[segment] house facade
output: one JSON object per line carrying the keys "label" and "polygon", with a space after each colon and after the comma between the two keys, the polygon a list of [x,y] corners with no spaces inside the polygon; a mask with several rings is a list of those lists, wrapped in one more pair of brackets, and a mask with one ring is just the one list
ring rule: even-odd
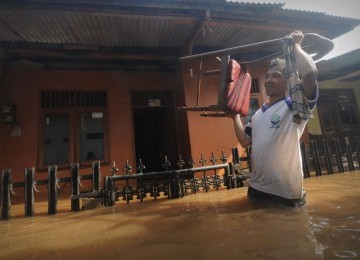
{"label": "house facade", "polygon": [[[180,106],[209,105],[217,102],[219,79],[217,74],[201,77],[201,96],[198,92],[200,72],[218,68],[218,61],[214,59],[197,60],[185,63],[179,61],[180,57],[280,38],[296,28],[332,39],[349,31],[360,24],[358,20],[300,11],[283,9],[281,4],[258,4],[221,1],[157,1],[90,1],[86,3],[79,1],[34,1],[29,5],[24,1],[0,3],[1,24],[0,45],[0,103],[4,119],[0,126],[0,169],[12,169],[14,181],[23,179],[24,168],[35,167],[39,174],[46,174],[48,165],[58,165],[60,175],[68,173],[71,163],[80,163],[81,171],[88,171],[93,160],[101,160],[103,174],[109,173],[115,162],[121,171],[127,160],[133,167],[133,173],[141,160],[147,171],[160,171],[165,157],[175,166],[180,157],[186,162],[192,158],[197,163],[202,155],[208,159],[213,154],[219,158],[222,152],[231,160],[231,148],[239,146],[233,131],[233,122],[230,118],[201,117],[199,112],[186,112],[176,110]],[[269,59],[263,59],[277,51],[271,48],[242,52],[231,57],[246,65],[254,79],[251,96],[253,110],[267,100],[263,88],[263,78]]]}
{"label": "house facade", "polygon": [[360,62],[360,50],[358,49],[334,58],[319,62],[317,65],[319,72],[318,80],[319,78],[320,94],[318,104],[315,113],[315,119],[308,123],[308,132],[314,136],[326,136],[330,137],[343,136],[350,136],[359,135],[360,124],[359,117],[360,94],[359,89],[360,80],[359,76]]}

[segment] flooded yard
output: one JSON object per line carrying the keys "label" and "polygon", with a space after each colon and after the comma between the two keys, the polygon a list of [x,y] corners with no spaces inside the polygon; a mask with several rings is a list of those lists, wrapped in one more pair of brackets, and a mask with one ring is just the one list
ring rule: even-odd
{"label": "flooded yard", "polygon": [[181,199],[169,200],[165,198],[156,200],[150,199],[143,202],[133,201],[128,205],[122,201],[109,208],[102,207],[79,212],[70,212],[70,200],[65,198],[58,201],[58,214],[47,216],[47,202],[35,202],[35,217],[24,218],[24,205],[12,205],[12,218],[8,221],[0,221],[0,259],[145,259],[313,259],[333,259],[337,258],[360,259],[360,171],[343,173],[305,179],[304,184],[307,195],[307,205],[302,208],[289,208],[281,206],[249,202],[246,196],[247,188],[202,192],[191,194]]}

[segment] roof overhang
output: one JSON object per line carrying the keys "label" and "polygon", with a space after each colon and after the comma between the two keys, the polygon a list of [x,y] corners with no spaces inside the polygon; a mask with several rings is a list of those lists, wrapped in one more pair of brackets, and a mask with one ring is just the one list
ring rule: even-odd
{"label": "roof overhang", "polygon": [[[350,31],[359,24],[360,20],[331,16],[323,14],[282,9],[283,4],[263,4],[227,2],[222,0],[157,0],[117,1],[109,0],[75,1],[55,0],[42,1],[38,0],[24,1],[1,1],[0,6],[0,47],[4,63],[6,67],[23,66],[32,66],[53,69],[143,70],[173,70],[181,56],[211,51],[254,43],[282,37],[294,29],[300,29],[304,32],[316,33],[331,39]],[[269,48],[238,53],[237,58],[245,61],[254,60],[271,54],[275,51]]]}

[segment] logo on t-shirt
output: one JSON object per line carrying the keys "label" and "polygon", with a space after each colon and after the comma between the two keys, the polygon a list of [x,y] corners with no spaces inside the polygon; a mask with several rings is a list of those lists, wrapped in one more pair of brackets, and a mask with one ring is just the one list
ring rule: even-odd
{"label": "logo on t-shirt", "polygon": [[278,128],[280,127],[280,123],[281,119],[280,115],[276,113],[274,113],[273,115],[272,113],[271,120],[271,124],[270,128]]}

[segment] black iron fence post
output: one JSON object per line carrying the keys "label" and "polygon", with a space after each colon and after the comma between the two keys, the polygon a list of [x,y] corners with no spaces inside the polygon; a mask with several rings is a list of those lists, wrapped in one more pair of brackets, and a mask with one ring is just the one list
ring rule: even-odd
{"label": "black iron fence post", "polygon": [[[143,202],[145,195],[145,186],[143,182],[142,178],[138,178],[137,181],[137,186],[138,194],[137,198],[140,199],[141,202]],[[143,163],[141,158],[139,158],[139,161],[137,166],[136,167],[137,171],[139,174],[143,174],[143,172],[146,168],[146,167]]]}
{"label": "black iron fence post", "polygon": [[311,140],[310,143],[313,155],[313,161],[316,174],[316,176],[322,176],[322,171],[321,169],[319,155],[316,142],[315,140]]}
{"label": "black iron fence post", "polygon": [[[169,189],[169,194],[168,198],[174,199],[179,198],[180,198],[181,194],[180,187],[180,180],[179,175],[176,171],[172,171],[170,175],[169,173],[170,178],[168,183]],[[165,162],[163,163],[163,167],[164,171],[169,171],[170,169],[171,163],[167,161],[167,157],[165,155]],[[181,155],[179,155],[179,159],[176,164],[176,165],[178,169],[182,169],[184,164],[185,164],[181,157]]]}
{"label": "black iron fence post", "polygon": [[[227,178],[225,176],[229,176],[233,175],[232,174],[231,166],[232,168],[233,166],[230,162],[225,169],[224,176],[226,179],[229,179],[229,177]],[[228,186],[227,189],[230,189]]]}
{"label": "black iron fence post", "polygon": [[325,156],[325,160],[328,174],[333,174],[333,170],[332,165],[330,152],[329,148],[328,141],[327,139],[323,139],[323,144]]}
{"label": "black iron fence post", "polygon": [[247,161],[250,172],[251,172],[251,165],[252,167],[251,162],[251,147],[247,147],[246,150],[247,157]]}
{"label": "black iron fence post", "polygon": [[33,168],[25,168],[25,182],[24,186],[25,206],[25,217],[29,217],[34,216],[34,185],[35,169]]}
{"label": "black iron fence post", "polygon": [[333,141],[334,141],[336,157],[337,162],[339,171],[340,173],[344,173],[344,168],[342,160],[342,154],[339,142],[339,139],[338,138],[334,138]]}
{"label": "black iron fence post", "polygon": [[1,213],[1,219],[5,220],[9,220],[11,216],[11,202],[10,198],[11,182],[11,170],[9,169],[5,170],[3,170],[1,174],[1,188],[2,186],[1,195],[2,202]]}
{"label": "black iron fence post", "polygon": [[354,165],[353,159],[352,156],[352,149],[351,149],[349,137],[344,137],[344,140],[346,148],[346,154],[349,170],[349,171],[353,171],[355,170]]}
{"label": "black iron fence post", "polygon": [[238,150],[237,148],[232,148],[232,161],[231,170],[229,176],[230,182],[230,188],[234,188],[238,187],[238,181],[236,177],[236,174],[234,165],[237,165],[241,167],[240,162],[240,160]]}
{"label": "black iron fence post", "polygon": [[113,206],[115,203],[116,197],[114,189],[114,181],[110,178],[112,177],[106,176],[104,181],[105,185],[105,206]]}
{"label": "black iron fence post", "polygon": [[[218,170],[214,169],[214,174],[212,179],[210,183],[212,184],[214,188],[218,191],[218,190],[220,186],[219,180],[218,176],[217,171]],[[217,163],[218,158],[215,156],[213,152],[212,152],[210,160],[213,165],[216,165]]]}
{"label": "black iron fence post", "polygon": [[[182,178],[182,197],[186,195],[188,190],[193,191],[196,193],[198,187],[197,186],[196,181],[196,177],[194,172],[192,175],[192,178],[190,178],[190,182],[188,185],[187,182],[184,178],[184,174],[181,174]],[[191,157],[188,162],[188,166],[190,169],[194,167],[196,163],[194,159]]]}
{"label": "black iron fence post", "polygon": [[[78,195],[80,194],[79,181],[79,163],[75,163],[71,164],[71,195],[74,196]],[[71,200],[71,211],[79,211],[80,209],[80,199],[78,198]]]}
{"label": "black iron fence post", "polygon": [[[208,192],[209,189],[208,178],[206,175],[206,171],[203,171],[203,177],[201,178],[202,182],[201,180],[201,185],[206,192]],[[202,166],[203,167],[207,166],[206,165],[206,159],[201,152],[201,156],[199,162]]]}
{"label": "black iron fence post", "polygon": [[359,136],[355,136],[356,153],[357,163],[358,161],[358,167],[360,167],[360,141]]}
{"label": "black iron fence post", "polygon": [[[184,197],[184,174],[179,175],[175,170],[172,177],[176,180],[173,180],[173,189],[172,193],[174,193],[174,197],[173,195],[172,198],[177,198]],[[179,159],[177,163],[177,168],[181,170],[184,167],[185,163],[181,156],[182,155],[179,155]]]}
{"label": "black iron fence post", "polygon": [[302,158],[303,175],[305,175],[302,177],[306,178],[310,178],[310,174],[307,158],[305,146],[305,142],[302,141],[300,145]]}
{"label": "black iron fence post", "polygon": [[49,166],[48,169],[48,214],[56,214],[57,210],[57,167],[56,165],[54,166]]}
{"label": "black iron fence post", "polygon": [[98,161],[92,163],[92,173],[93,191],[100,191],[100,180],[101,176],[100,167],[100,162]]}
{"label": "black iron fence post", "polygon": [[229,171],[227,171],[225,170],[224,174],[225,184],[228,190],[232,188],[233,188],[233,183],[232,179],[233,181],[234,170],[233,163],[229,162]]}

